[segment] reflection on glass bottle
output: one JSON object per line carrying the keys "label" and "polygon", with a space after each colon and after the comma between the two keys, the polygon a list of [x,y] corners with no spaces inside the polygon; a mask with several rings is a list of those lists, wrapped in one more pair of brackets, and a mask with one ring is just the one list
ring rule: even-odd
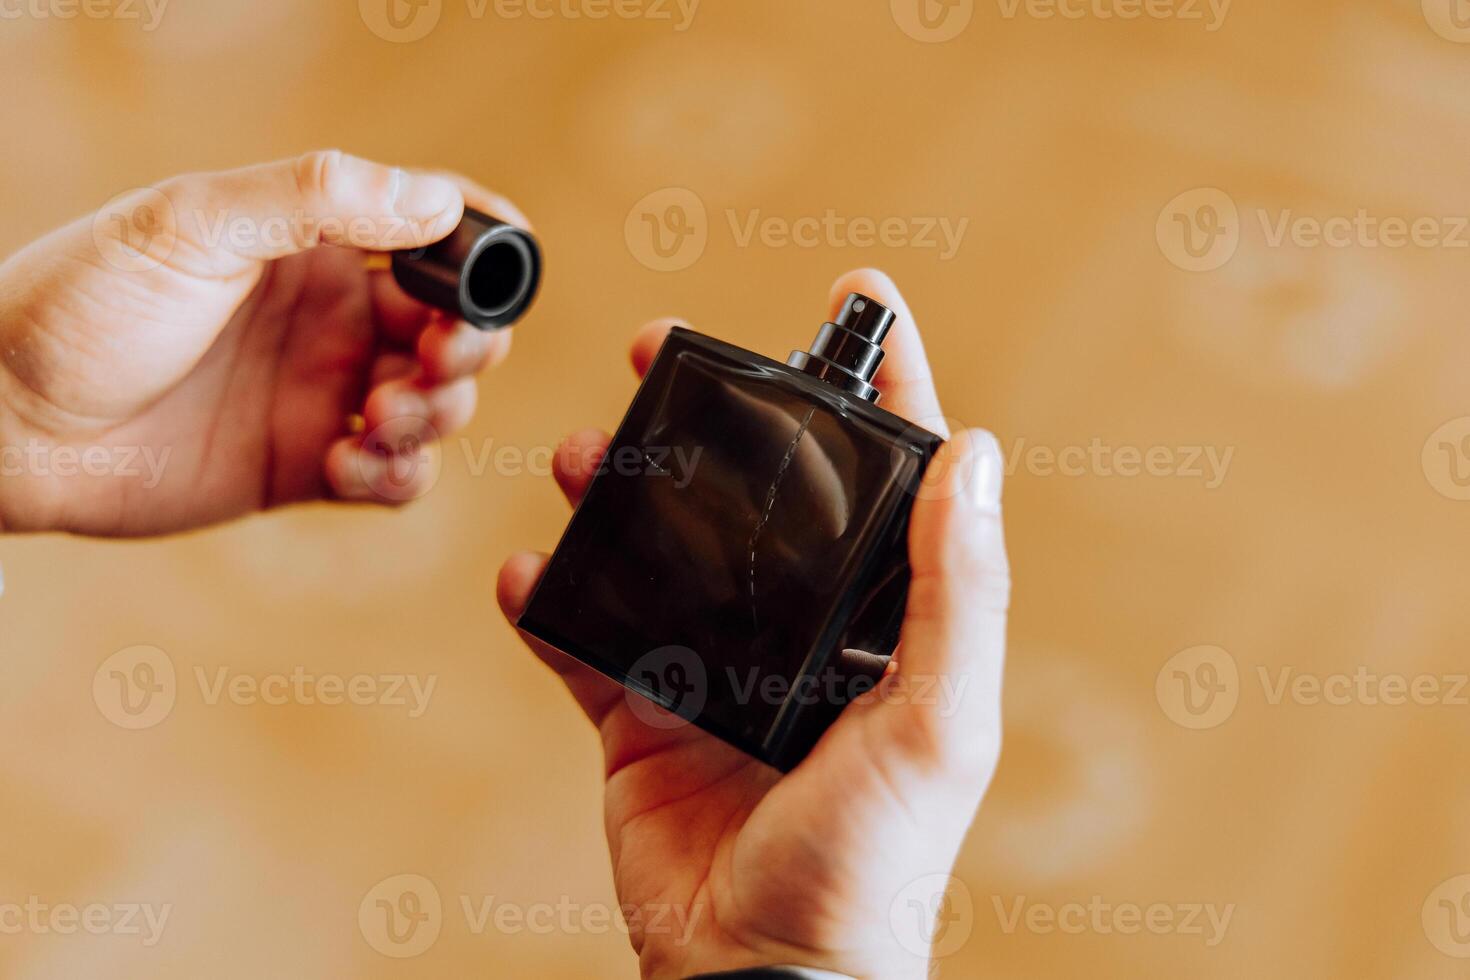
{"label": "reflection on glass bottle", "polygon": [[[520,628],[590,665],[771,765],[788,770],[801,760],[846,704],[878,680],[897,640],[908,584],[906,534],[914,493],[941,438],[878,407],[873,378],[894,313],[870,299],[853,293],[834,323],[825,324],[812,348],[781,363],[686,329],[674,329],[662,347],[518,624]],[[669,650],[680,651],[677,662],[663,663]]]}

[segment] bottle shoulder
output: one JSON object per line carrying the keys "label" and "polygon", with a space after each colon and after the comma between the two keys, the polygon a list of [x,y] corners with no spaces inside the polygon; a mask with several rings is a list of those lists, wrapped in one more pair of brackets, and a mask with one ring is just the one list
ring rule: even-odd
{"label": "bottle shoulder", "polygon": [[671,370],[680,356],[688,352],[696,352],[728,365],[734,373],[755,371],[843,414],[855,417],[888,432],[895,438],[912,443],[931,454],[943,441],[942,437],[874,403],[846,392],[773,358],[686,327],[673,327],[650,368],[649,375],[660,369]]}

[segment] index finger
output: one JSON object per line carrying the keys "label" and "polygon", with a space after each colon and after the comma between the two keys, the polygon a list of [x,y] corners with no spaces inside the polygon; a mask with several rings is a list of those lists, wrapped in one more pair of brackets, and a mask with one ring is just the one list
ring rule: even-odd
{"label": "index finger", "polygon": [[466,205],[507,223],[528,231],[534,230],[528,218],[516,205],[507,198],[486,188],[462,174],[450,171],[433,170],[426,173],[447,179],[456,185],[460,190]]}
{"label": "index finger", "polygon": [[880,270],[865,268],[846,273],[833,284],[829,299],[829,320],[838,314],[848,293],[860,293],[887,307],[895,313],[895,321],[883,345],[886,353],[873,382],[882,392],[884,406],[894,413],[931,429],[947,439],[950,435],[943,416],[925,349],[913,316],[906,301],[891,278]]}

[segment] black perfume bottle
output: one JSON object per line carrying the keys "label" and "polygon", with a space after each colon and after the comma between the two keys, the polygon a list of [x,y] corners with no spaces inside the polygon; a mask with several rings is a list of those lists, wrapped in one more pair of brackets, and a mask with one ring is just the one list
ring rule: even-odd
{"label": "black perfume bottle", "polygon": [[941,438],[879,407],[873,380],[894,313],[871,299],[853,293],[834,322],[825,324],[809,352],[794,352],[785,364],[686,329],[673,329],[658,353],[517,626],[769,764],[788,771],[805,756],[847,703],[877,682],[896,644],[909,582],[906,535],[914,494]]}

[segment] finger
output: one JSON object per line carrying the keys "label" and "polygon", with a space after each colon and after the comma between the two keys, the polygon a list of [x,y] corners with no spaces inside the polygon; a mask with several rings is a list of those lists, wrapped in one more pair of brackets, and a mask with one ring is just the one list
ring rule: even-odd
{"label": "finger", "polygon": [[640,378],[646,374],[670,330],[677,326],[688,326],[679,318],[660,318],[645,324],[635,335],[630,354],[634,369]]}
{"label": "finger", "polygon": [[339,500],[393,506],[398,506],[423,496],[432,488],[438,468],[427,460],[426,454],[436,452],[433,446],[415,444],[412,454],[404,456],[379,452],[364,447],[364,436],[350,436],[339,439],[329,447],[324,464],[324,476],[334,496]]}
{"label": "finger", "polygon": [[920,733],[931,737],[947,731],[943,741],[976,747],[998,737],[1010,580],[1001,515],[1002,460],[996,438],[984,430],[962,431],[936,453],[914,505],[908,539],[912,577],[897,660],[896,676],[904,691],[944,691],[944,698],[915,699],[907,704]]}
{"label": "finger", "polygon": [[389,344],[404,350],[413,350],[423,332],[433,323],[448,315],[406,293],[397,282],[390,269],[370,269],[368,277],[374,324],[380,337]]}
{"label": "finger", "polygon": [[858,269],[840,276],[832,287],[829,299],[829,320],[838,314],[848,294],[856,292],[869,297],[892,310],[897,317],[884,343],[885,357],[878,369],[874,383],[882,393],[882,404],[891,411],[946,437],[948,432],[934,384],[932,373],[916,323],[906,301],[890,277],[877,269]]}
{"label": "finger", "polygon": [[415,359],[405,354],[390,351],[376,355],[370,372],[369,391],[388,381],[414,377],[419,369]]}
{"label": "finger", "polygon": [[427,443],[461,430],[473,416],[478,396],[475,378],[464,378],[444,384],[426,385],[418,376],[391,380],[378,386],[369,393],[363,411],[364,423],[368,433],[393,433],[387,440],[388,444],[397,445],[404,437]]}
{"label": "finger", "polygon": [[472,376],[504,361],[510,351],[512,330],[485,331],[477,329],[465,321],[445,317],[437,319],[428,326],[417,339],[418,360],[423,369],[425,379],[436,384]]}
{"label": "finger", "polygon": [[355,157],[336,150],[315,151],[296,158],[225,172],[187,175],[169,180],[159,188],[175,209],[180,238],[202,253],[226,253],[245,260],[272,260],[324,244],[383,251],[421,247],[442,239],[457,226],[464,208],[464,195],[456,182],[438,174],[417,173]]}
{"label": "finger", "polygon": [[449,171],[426,170],[417,172],[445,178],[455,184],[459,189],[466,205],[514,226],[530,231],[534,230],[529,220],[521,209],[507,198],[486,188],[466,176]]}
{"label": "finger", "polygon": [[[607,713],[623,696],[622,687],[591,668],[536,639],[522,633],[522,639],[536,655],[560,676],[581,708],[596,725],[600,725]],[[510,557],[501,568],[497,582],[497,600],[507,620],[514,626],[527,604],[531,593],[542,574],[548,561],[545,555],[532,552],[523,552]]]}
{"label": "finger", "polygon": [[553,467],[554,477],[570,504],[574,507],[578,505],[605,457],[610,441],[609,435],[601,430],[593,428],[579,431],[566,438],[557,449]]}

